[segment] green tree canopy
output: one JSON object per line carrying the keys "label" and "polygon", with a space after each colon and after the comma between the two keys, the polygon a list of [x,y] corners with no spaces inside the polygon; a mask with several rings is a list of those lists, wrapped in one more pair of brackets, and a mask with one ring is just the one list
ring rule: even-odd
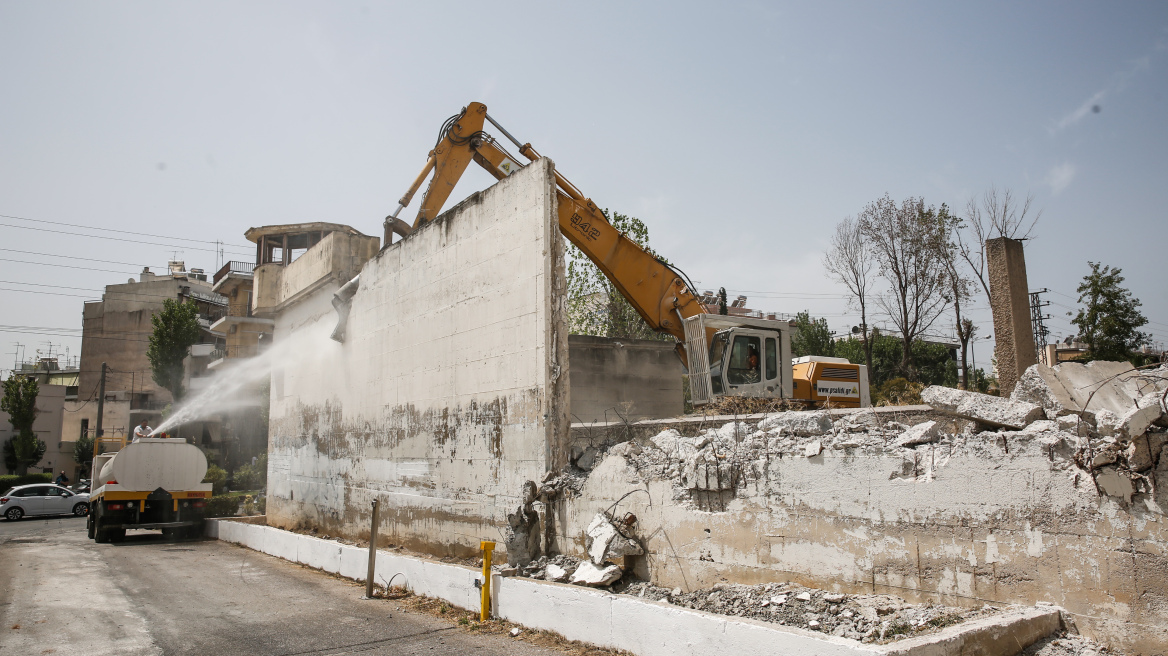
{"label": "green tree canopy", "polygon": [[811,355],[818,356],[831,356],[835,355],[834,345],[831,332],[828,327],[826,319],[822,318],[812,318],[807,310],[796,314],[795,327],[791,337],[791,350],[793,357],[799,357]]}
{"label": "green tree canopy", "polygon": [[74,460],[87,471],[94,457],[93,451],[94,449],[94,439],[87,435],[83,435],[75,442],[73,453]]}
{"label": "green tree canopy", "polygon": [[[957,365],[949,348],[943,344],[915,340],[913,344],[914,379],[925,385],[943,385],[953,387],[957,385]],[[899,338],[882,334],[875,329],[870,339],[873,365],[868,374],[871,388],[876,388],[892,378],[905,377],[901,367],[903,343]],[[865,364],[865,356],[862,340],[852,337],[834,343],[834,356],[848,359],[852,363]]]}
{"label": "green tree canopy", "polygon": [[179,302],[173,299],[165,299],[162,311],[152,316],[153,331],[150,337],[147,355],[151,365],[153,380],[160,386],[170,391],[175,401],[181,400],[184,391],[182,386],[184,374],[183,361],[192,345],[198,342],[200,330],[197,307],[193,301]]}
{"label": "green tree canopy", "polygon": [[3,384],[3,396],[0,400],[0,409],[7,413],[15,435],[5,443],[5,454],[6,466],[15,469],[18,474],[25,474],[28,467],[34,465],[41,460],[47,448],[44,442],[36,438],[33,428],[33,424],[37,415],[36,400],[39,393],[39,386],[35,378],[19,376],[13,374]]}
{"label": "green tree canopy", "polygon": [[1121,286],[1125,279],[1121,274],[1121,270],[1093,262],[1088,262],[1091,270],[1077,289],[1080,303],[1085,304],[1071,322],[1080,330],[1080,339],[1088,344],[1087,358],[1094,360],[1130,360],[1134,351],[1149,340],[1149,335],[1137,330],[1149,322],[1138,309],[1142,303],[1132,296],[1131,292]]}
{"label": "green tree canopy", "polygon": [[[613,284],[585,254],[573,245],[569,244],[567,278],[569,331],[573,334],[580,334],[619,338],[656,339],[661,340],[672,339],[668,334],[660,334],[651,329]],[[640,219],[616,212],[610,213],[607,209],[602,212],[612,225],[650,253],[656,255],[649,247],[649,235],[647,227]]]}

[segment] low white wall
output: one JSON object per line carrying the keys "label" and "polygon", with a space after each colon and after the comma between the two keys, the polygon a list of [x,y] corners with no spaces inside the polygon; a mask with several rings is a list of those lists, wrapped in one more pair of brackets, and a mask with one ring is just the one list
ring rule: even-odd
{"label": "low white wall", "polygon": [[[997,650],[985,651],[986,644],[1000,644],[1006,635],[1022,648],[1059,628],[1059,608],[1022,608],[1005,615],[946,629],[938,633],[881,646],[866,645],[852,640],[747,619],[722,616],[576,586],[497,576],[492,577],[494,615],[532,629],[555,631],[569,639],[629,651],[640,656],[675,656],[680,653],[702,656],[723,656],[728,653],[781,654],[788,656],[818,656],[876,654],[904,656],[944,656],[974,653],[1015,653]],[[368,565],[368,550],[265,526],[226,520],[207,520],[207,536],[359,581],[365,581]],[[476,569],[377,551],[374,581],[379,585],[401,585],[419,595],[440,599],[460,608],[480,612],[479,590],[473,584],[480,574]]]}

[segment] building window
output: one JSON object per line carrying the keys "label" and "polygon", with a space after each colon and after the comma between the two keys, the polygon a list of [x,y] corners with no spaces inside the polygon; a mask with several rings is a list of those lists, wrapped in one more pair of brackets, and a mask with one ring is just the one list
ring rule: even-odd
{"label": "building window", "polygon": [[84,438],[88,435],[89,429],[89,419],[83,418],[81,421],[80,434],[80,438]]}

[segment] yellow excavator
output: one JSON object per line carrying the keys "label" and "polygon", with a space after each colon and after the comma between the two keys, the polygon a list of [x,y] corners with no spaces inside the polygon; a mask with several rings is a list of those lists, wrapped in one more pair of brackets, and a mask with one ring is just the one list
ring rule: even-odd
{"label": "yellow excavator", "polygon": [[[693,404],[702,405],[724,396],[787,399],[813,405],[829,404],[840,407],[868,406],[867,368],[834,358],[801,359],[793,367],[790,348],[790,325],[787,321],[709,314],[685,274],[641,247],[610,224],[598,206],[556,170],[558,221],[562,234],[592,260],[652,329],[672,335],[677,341],[677,352],[687,370]],[[385,219],[383,244],[390,245],[394,234],[405,237],[437,216],[472,160],[500,181],[525,166],[483,128],[488,122],[516,147],[520,155],[532,162],[542,157],[529,143],[521,143],[488,114],[486,105],[474,101],[443,124],[436,144],[422,170],[401,199],[396,210]],[[431,174],[430,181],[412,225],[398,217]]]}

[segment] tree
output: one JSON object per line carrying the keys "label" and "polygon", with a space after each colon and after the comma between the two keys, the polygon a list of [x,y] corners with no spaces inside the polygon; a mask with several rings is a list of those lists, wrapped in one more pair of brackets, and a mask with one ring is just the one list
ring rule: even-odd
{"label": "tree", "polygon": [[11,448],[11,457],[6,464],[14,464],[17,474],[24,475],[29,467],[39,462],[46,451],[46,444],[37,438],[33,430],[33,424],[37,415],[36,400],[39,393],[39,386],[35,378],[19,376],[12,374],[3,384],[3,396],[0,400],[0,409],[9,414],[9,421],[15,434],[5,445],[6,452]]}
{"label": "tree", "polygon": [[197,306],[192,301],[182,302],[165,298],[162,311],[152,316],[153,331],[149,339],[147,354],[151,366],[153,379],[158,385],[170,391],[174,401],[180,401],[183,395],[184,361],[191,346],[198,342],[200,331]]}
{"label": "tree", "polygon": [[888,287],[874,299],[900,332],[904,343],[900,368],[905,377],[914,380],[918,377],[913,365],[914,353],[913,342],[933,325],[947,305],[945,294],[947,279],[944,262],[950,228],[956,219],[943,203],[940,208],[925,205],[923,199],[910,197],[898,205],[887,195],[868,204],[858,216],[858,221],[865,240],[869,243],[881,277],[886,281]]}
{"label": "tree", "polygon": [[[656,339],[672,339],[669,335],[659,334],[650,327],[613,284],[585,254],[573,245],[569,244],[568,259],[568,307],[569,329],[572,334],[580,334],[619,338]],[[656,255],[648,246],[649,234],[646,225],[638,218],[615,212],[610,214],[607,209],[602,212],[612,225],[651,254]]]}
{"label": "tree", "polygon": [[83,471],[87,472],[91,464],[94,457],[93,451],[94,449],[94,439],[87,435],[82,435],[75,443],[73,453],[73,458],[81,467]]}
{"label": "tree", "polygon": [[983,194],[980,202],[973,197],[969,200],[965,219],[958,226],[956,246],[961,257],[968,265],[982,287],[987,299],[990,295],[988,280],[985,241],[1000,237],[1022,240],[1030,238],[1042,212],[1033,213],[1033,218],[1028,220],[1031,210],[1033,197],[1029,194],[1020,205],[1009,188],[1000,193],[994,186]]}
{"label": "tree", "polygon": [[[957,385],[957,368],[950,351],[945,345],[917,340],[913,344],[913,357],[916,367],[915,371],[919,382],[925,385],[943,385],[951,387]],[[900,366],[903,356],[903,341],[896,337],[884,335],[877,329],[873,329],[870,341],[872,351],[873,365],[868,371],[870,387],[874,389],[893,379],[902,377]],[[854,337],[834,342],[834,356],[845,358],[856,364],[863,364],[865,356],[861,340]]]}
{"label": "tree", "polygon": [[721,287],[717,295],[718,301],[719,315],[728,315],[727,292],[725,288]]}
{"label": "tree", "polygon": [[962,306],[972,298],[973,281],[961,272],[964,267],[960,266],[960,251],[958,246],[960,221],[953,221],[950,228],[954,236],[954,241],[949,244],[944,253],[944,262],[948,283],[947,299],[953,304],[955,319],[955,326],[960,346],[960,358],[961,374],[958,385],[963,389],[969,389],[970,372],[968,354],[970,341],[978,328],[970,318],[962,316]]}
{"label": "tree", "polygon": [[809,355],[826,356],[834,355],[832,335],[827,325],[826,319],[821,318],[817,319],[810,317],[808,310],[796,314],[795,327],[790,342],[793,357],[800,357]]}
{"label": "tree", "polygon": [[876,264],[871,250],[865,240],[864,234],[859,222],[848,216],[836,226],[836,230],[824,258],[824,265],[830,276],[845,286],[851,294],[848,304],[853,304],[860,312],[861,340],[865,355],[864,362],[870,372],[872,368],[872,350],[867,322],[868,298],[875,274]]}
{"label": "tree", "polygon": [[1086,304],[1072,321],[1079,329],[1080,339],[1088,344],[1087,358],[1102,360],[1129,360],[1135,350],[1148,341],[1149,336],[1137,329],[1149,322],[1138,309],[1142,303],[1131,295],[1130,291],[1120,286],[1126,280],[1120,275],[1122,270],[1088,261],[1092,271],[1078,287],[1079,303]]}

